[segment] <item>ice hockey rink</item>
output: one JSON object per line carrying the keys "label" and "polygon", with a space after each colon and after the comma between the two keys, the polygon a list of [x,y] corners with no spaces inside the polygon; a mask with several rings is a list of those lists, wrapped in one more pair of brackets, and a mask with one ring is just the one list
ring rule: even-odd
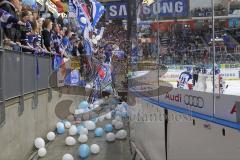
{"label": "ice hockey rink", "polygon": [[[225,80],[224,78],[225,84],[225,86],[229,86],[225,88],[224,94],[231,95],[240,96],[240,79],[238,80]],[[152,79],[156,78],[157,74],[151,74],[149,70],[146,70],[142,71],[137,71],[132,74],[131,79],[137,79],[141,77],[145,77],[145,76],[149,78],[149,76],[153,78]],[[167,80],[163,78],[160,78],[160,80],[166,82],[170,84],[175,88],[177,88],[177,79],[173,79]],[[207,83],[207,87],[206,92],[212,92],[212,81],[208,79],[206,83]],[[197,82],[200,83],[202,82]],[[197,90],[196,88],[195,90]]]}
{"label": "ice hockey rink", "polygon": [[[226,88],[224,94],[231,95],[240,96],[240,87],[239,83],[240,85],[240,80],[229,80],[225,81],[226,83],[227,86],[228,84],[228,88]],[[175,88],[177,88],[177,82],[168,82]],[[207,88],[206,92],[211,92],[211,89],[209,88]]]}

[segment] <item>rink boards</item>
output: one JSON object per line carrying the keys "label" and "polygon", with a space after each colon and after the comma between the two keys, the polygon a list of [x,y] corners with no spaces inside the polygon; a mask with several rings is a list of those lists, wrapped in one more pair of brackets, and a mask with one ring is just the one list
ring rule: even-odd
{"label": "rink boards", "polygon": [[[189,115],[198,118],[209,121],[235,129],[240,129],[240,125],[238,122],[240,121],[239,116],[240,115],[239,111],[240,109],[237,104],[240,100],[239,96],[225,95],[221,94],[217,94],[213,95],[212,93],[193,91],[178,89],[174,89],[169,92],[165,94],[159,96],[159,102],[157,98],[145,97],[139,94],[135,95],[148,102],[157,106],[181,113]],[[214,105],[214,99],[215,101],[215,108]]]}

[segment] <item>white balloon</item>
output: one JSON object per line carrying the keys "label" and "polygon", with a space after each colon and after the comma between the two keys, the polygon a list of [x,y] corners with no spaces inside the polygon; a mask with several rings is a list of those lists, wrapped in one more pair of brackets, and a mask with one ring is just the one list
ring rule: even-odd
{"label": "white balloon", "polygon": [[49,141],[53,141],[54,140],[56,136],[54,132],[50,132],[47,134],[47,138]]}
{"label": "white balloon", "polygon": [[111,112],[109,113],[105,116],[107,120],[110,120],[112,117]]}
{"label": "white balloon", "polygon": [[85,17],[81,17],[80,20],[83,24],[86,24],[86,18]]}
{"label": "white balloon", "polygon": [[38,155],[39,157],[43,157],[46,156],[47,152],[45,148],[40,148],[38,151]]}
{"label": "white balloon", "polygon": [[86,128],[81,128],[79,133],[81,134],[79,135],[87,135],[88,133],[88,129]]}
{"label": "white balloon", "polygon": [[45,141],[41,138],[36,138],[34,143],[36,148],[41,149],[39,148],[44,148],[45,146]]}
{"label": "white balloon", "polygon": [[99,145],[95,144],[92,144],[90,148],[92,154],[98,154],[100,152],[100,148]]}
{"label": "white balloon", "polygon": [[57,128],[63,128],[64,126],[65,125],[61,122],[58,122],[56,125]]}
{"label": "white balloon", "polygon": [[76,143],[76,142],[75,138],[69,136],[69,138],[68,136],[65,140],[66,145],[71,146],[75,145]]}
{"label": "white balloon", "polygon": [[85,124],[86,128],[91,131],[95,129],[96,128],[96,124],[92,121],[86,121]]}
{"label": "white balloon", "polygon": [[121,139],[121,140],[126,138],[127,136],[127,131],[125,130],[121,130],[116,133],[116,137],[117,139]]}
{"label": "white balloon", "polygon": [[92,104],[90,104],[90,108],[93,109],[94,105]]}
{"label": "white balloon", "polygon": [[76,115],[84,113],[84,109],[76,109],[75,112]]}
{"label": "white balloon", "polygon": [[122,118],[120,116],[116,116],[115,119],[115,120],[120,121],[122,121]]}
{"label": "white balloon", "polygon": [[115,119],[113,120],[112,121],[112,125],[115,126],[115,125],[118,121]]}
{"label": "white balloon", "polygon": [[69,129],[71,127],[71,123],[67,121],[66,123],[65,121],[65,128]]}
{"label": "white balloon", "polygon": [[82,143],[86,143],[88,140],[88,136],[86,135],[80,135],[78,139],[79,142]]}
{"label": "white balloon", "polygon": [[114,133],[110,132],[112,133],[107,133],[106,138],[106,139],[108,142],[112,142],[115,141],[115,137]]}
{"label": "white balloon", "polygon": [[74,160],[73,156],[70,154],[64,154],[64,157],[63,155],[62,160]]}
{"label": "white balloon", "polygon": [[102,116],[97,119],[101,122],[104,120],[104,116]]}
{"label": "white balloon", "polygon": [[77,127],[74,125],[72,125],[69,130],[69,135],[73,136],[77,134]]}
{"label": "white balloon", "polygon": [[115,128],[116,129],[118,130],[123,128],[123,126],[124,126],[122,121],[117,121],[115,125],[114,124]]}

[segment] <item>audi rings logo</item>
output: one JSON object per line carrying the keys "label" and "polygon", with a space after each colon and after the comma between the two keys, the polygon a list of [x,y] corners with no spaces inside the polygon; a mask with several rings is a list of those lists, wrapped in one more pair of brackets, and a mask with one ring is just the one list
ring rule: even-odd
{"label": "audi rings logo", "polygon": [[184,98],[184,102],[186,105],[198,108],[203,108],[204,106],[204,99],[201,97],[194,96],[190,95],[185,95]]}

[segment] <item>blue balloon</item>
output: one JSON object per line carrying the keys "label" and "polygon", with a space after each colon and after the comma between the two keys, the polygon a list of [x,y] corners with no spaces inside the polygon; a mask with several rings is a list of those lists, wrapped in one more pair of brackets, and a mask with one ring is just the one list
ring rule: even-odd
{"label": "blue balloon", "polygon": [[77,126],[77,133],[80,134],[80,130],[83,128],[86,128],[82,125],[78,125],[80,126]]}
{"label": "blue balloon", "polygon": [[96,128],[95,131],[95,136],[98,137],[102,137],[104,132],[105,131],[101,128]]}
{"label": "blue balloon", "polygon": [[90,152],[89,146],[87,144],[84,144],[80,145],[78,152],[79,150],[79,156],[82,158],[87,158],[89,156]]}
{"label": "blue balloon", "polygon": [[113,127],[112,124],[106,124],[105,127],[105,131],[108,132],[112,132],[113,131]]}
{"label": "blue balloon", "polygon": [[58,127],[57,129],[57,133],[60,134],[64,134],[65,133],[65,129],[64,126],[62,127]]}
{"label": "blue balloon", "polygon": [[90,105],[89,104],[87,101],[83,101],[79,104],[78,109],[84,109],[89,108]]}
{"label": "blue balloon", "polygon": [[89,108],[85,108],[84,111],[84,113],[89,112],[91,110]]}

